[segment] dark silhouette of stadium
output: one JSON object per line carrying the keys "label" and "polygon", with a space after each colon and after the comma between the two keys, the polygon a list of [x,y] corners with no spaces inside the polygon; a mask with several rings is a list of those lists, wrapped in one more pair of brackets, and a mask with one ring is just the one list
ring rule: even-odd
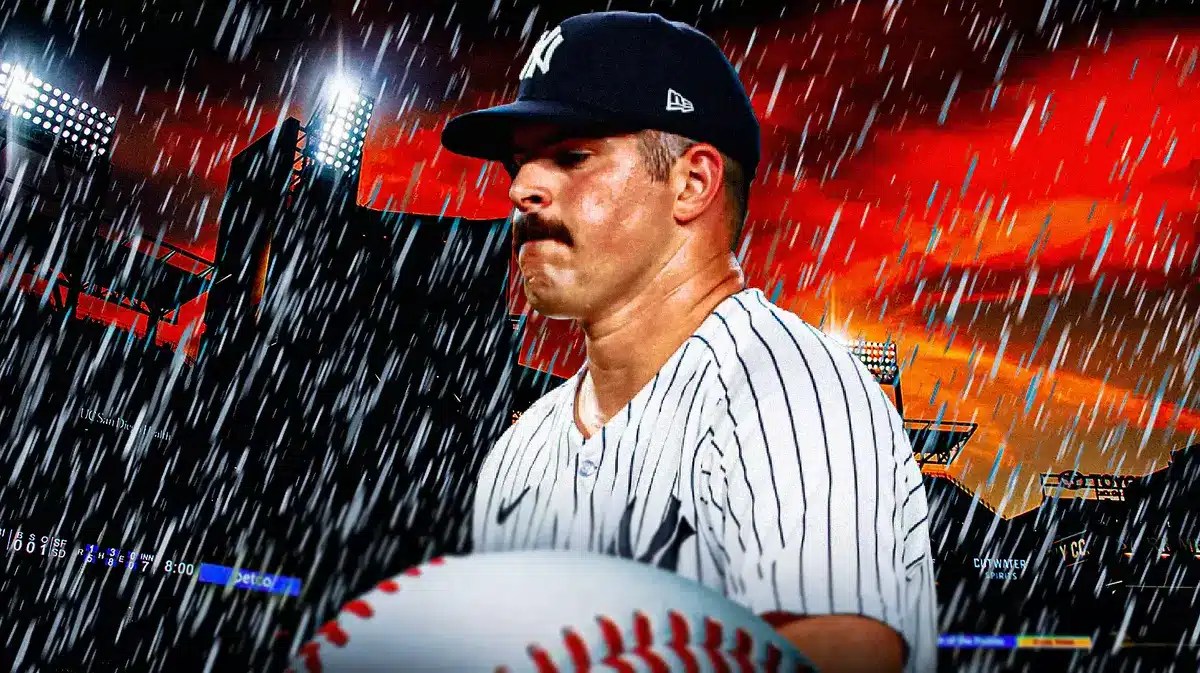
{"label": "dark silhouette of stadium", "polygon": [[[1050,492],[1036,509],[1008,519],[999,516],[975,496],[947,478],[935,477],[927,480],[943,633],[1067,634],[1092,637],[1095,650],[1105,651],[1122,644],[1182,642],[1196,637],[1194,595],[1200,583],[1200,551],[1197,544],[1197,514],[1200,510],[1200,444],[1173,451],[1168,466],[1130,482],[1110,500]],[[1019,570],[1008,575],[1005,560],[1018,561]],[[996,565],[1002,568],[998,576],[988,574]]]}

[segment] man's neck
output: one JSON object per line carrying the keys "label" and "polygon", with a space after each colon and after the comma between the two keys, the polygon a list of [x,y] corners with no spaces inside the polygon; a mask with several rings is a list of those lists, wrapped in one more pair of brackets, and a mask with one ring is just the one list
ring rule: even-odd
{"label": "man's neck", "polygon": [[641,390],[722,301],[744,288],[743,276],[736,265],[719,267],[717,273],[698,274],[674,286],[667,285],[659,292],[644,292],[595,323],[580,323],[586,335],[587,359],[586,372],[577,390],[575,420],[585,437],[597,431]]}

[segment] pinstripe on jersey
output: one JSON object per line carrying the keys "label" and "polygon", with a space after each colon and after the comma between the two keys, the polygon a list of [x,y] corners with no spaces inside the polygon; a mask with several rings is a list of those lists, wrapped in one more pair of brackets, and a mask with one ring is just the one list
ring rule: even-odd
{"label": "pinstripe on jersey", "polygon": [[862,364],[845,349],[792,314],[773,305],[756,289],[747,289],[726,298],[637,395],[586,442],[574,422],[574,397],[584,369],[532,405],[506,432],[486,458],[476,488],[472,541],[475,551],[554,548],[592,550],[663,566],[715,589],[760,614],[779,610],[809,615],[857,614],[875,618],[901,633],[909,650],[906,671],[933,671],[936,665],[936,610],[925,492],[920,471],[895,408]]}

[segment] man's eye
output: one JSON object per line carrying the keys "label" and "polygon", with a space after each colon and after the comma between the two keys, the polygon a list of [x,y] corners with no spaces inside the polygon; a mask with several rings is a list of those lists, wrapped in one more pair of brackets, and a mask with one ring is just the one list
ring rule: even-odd
{"label": "man's eye", "polygon": [[564,151],[557,154],[556,161],[560,166],[573,167],[579,165],[589,156],[587,152],[583,151]]}
{"label": "man's eye", "polygon": [[[577,166],[583,162],[590,156],[589,152],[582,150],[564,150],[553,154],[553,160],[559,167],[572,168]],[[510,176],[515,177],[524,163],[531,159],[523,156],[517,156],[503,161],[503,166]]]}

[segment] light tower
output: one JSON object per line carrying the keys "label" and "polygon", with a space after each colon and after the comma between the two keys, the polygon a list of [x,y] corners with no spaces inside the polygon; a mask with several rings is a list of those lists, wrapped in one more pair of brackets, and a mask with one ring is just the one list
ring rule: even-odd
{"label": "light tower", "polygon": [[861,361],[879,384],[892,390],[897,411],[901,415],[916,458],[924,473],[935,476],[946,476],[946,470],[978,428],[977,423],[934,419],[909,418],[904,416],[904,408],[901,370],[896,342],[889,339],[885,341],[858,340],[844,344],[851,353]]}
{"label": "light tower", "polygon": [[326,93],[307,126],[310,139],[309,153],[325,168],[352,174],[358,174],[367,129],[374,106],[374,101],[361,93],[357,84],[342,76],[331,79],[326,86]]}
{"label": "light tower", "polygon": [[105,157],[109,152],[116,117],[40,78],[21,66],[5,62],[0,64],[0,107],[15,124],[11,125],[21,138],[35,145],[55,147],[72,161],[87,164],[95,157]]}
{"label": "light tower", "polygon": [[46,282],[48,300],[53,308],[63,307],[73,311],[83,284],[84,263],[99,231],[104,196],[108,192],[111,176],[109,157],[115,116],[45,80],[21,65],[3,61],[0,65],[0,145],[5,157],[1,196],[13,206],[8,210],[0,246],[9,254],[11,266],[4,274],[17,282],[26,274]]}
{"label": "light tower", "polygon": [[321,339],[318,334],[305,334],[317,320],[327,321],[336,304],[321,308],[320,302],[336,302],[354,271],[354,255],[364,247],[361,214],[356,202],[365,138],[376,101],[362,94],[357,83],[345,76],[333,76],[322,85],[307,124],[290,117],[234,157],[220,219],[217,260],[219,278],[209,296],[209,325],[216,344],[277,325],[274,329],[282,338],[310,341]]}
{"label": "light tower", "polygon": [[[111,157],[116,116],[43,79],[26,67],[8,62],[0,63],[0,142],[6,157],[1,197],[12,204],[0,244],[11,261],[6,273],[17,283],[27,275],[45,285],[44,296],[52,309],[64,309],[73,317],[82,293],[146,316],[146,339],[152,343],[156,326],[186,302],[203,293],[212,277],[210,263],[164,241],[147,253],[141,231],[118,231],[125,228],[104,213],[106,196],[111,192]],[[185,261],[193,272],[167,262],[173,257]]]}
{"label": "light tower", "polygon": [[353,198],[358,192],[364,141],[375,103],[373,99],[363,94],[358,83],[345,75],[335,75],[325,82],[313,113],[304,128],[302,155],[304,159],[300,172],[315,182],[329,184],[347,192]]}
{"label": "light tower", "polygon": [[899,412],[903,415],[903,404],[900,389],[899,367],[897,353],[897,344],[890,340],[882,342],[874,341],[860,340],[846,344],[851,354],[858,358],[881,385],[892,386],[896,396],[896,405]]}

